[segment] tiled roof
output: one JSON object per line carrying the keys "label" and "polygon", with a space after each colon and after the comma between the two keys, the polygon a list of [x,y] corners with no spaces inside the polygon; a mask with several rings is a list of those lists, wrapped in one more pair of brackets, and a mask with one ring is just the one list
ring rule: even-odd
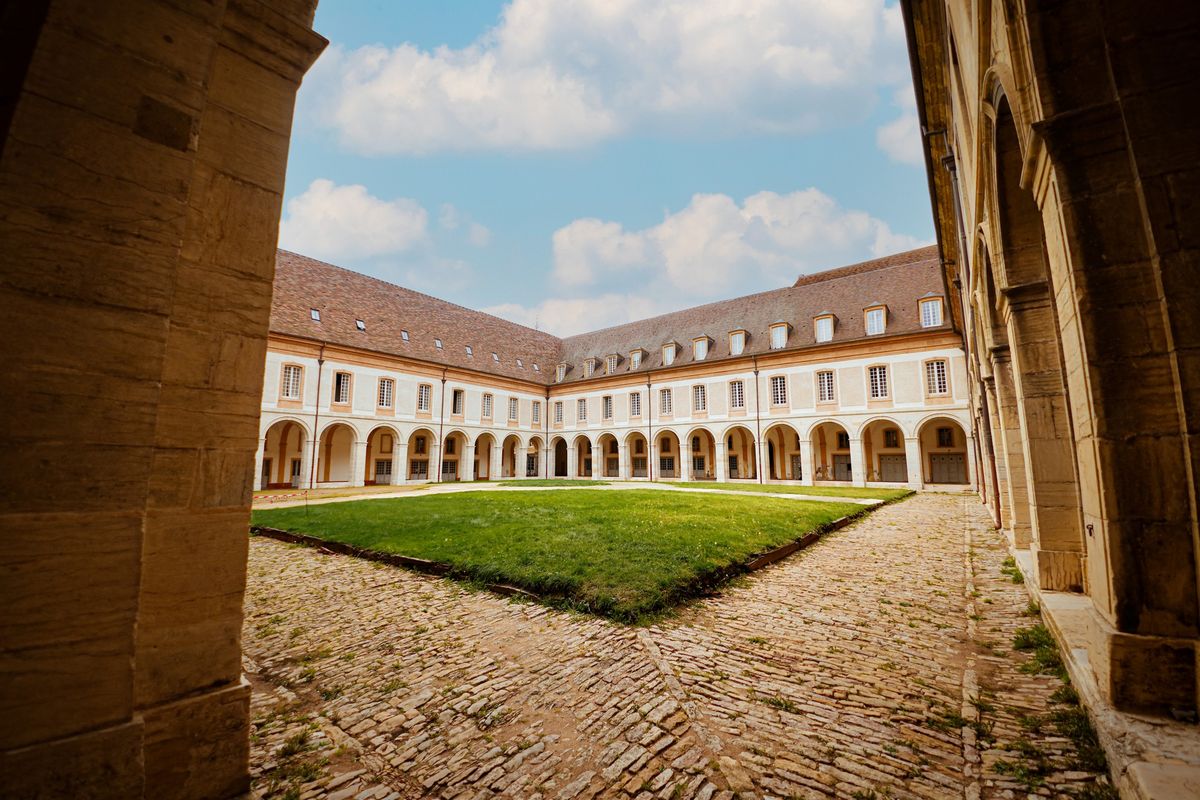
{"label": "tiled roof", "polygon": [[[440,365],[466,368],[539,383],[549,383],[553,379],[560,343],[558,337],[285,250],[278,250],[270,331],[413,358]],[[320,310],[321,322],[311,320],[310,309]],[[365,331],[357,329],[356,320],[364,321]],[[465,346],[471,346],[475,355],[467,356]],[[437,338],[444,344],[441,350],[435,346]],[[408,342],[403,340],[402,331],[408,331]],[[495,351],[500,361],[492,360]]]}
{"label": "tiled roof", "polygon": [[[556,363],[570,364],[564,383],[582,380],[586,358],[597,358],[596,377],[605,374],[604,357],[615,352],[622,356],[616,374],[628,373],[628,352],[640,348],[646,351],[639,372],[662,367],[662,344],[677,342],[676,366],[692,363],[692,340],[705,335],[711,339],[706,362],[729,357],[729,331],[747,330],[746,355],[768,352],[770,324],[783,320],[791,326],[787,348],[813,345],[813,318],[827,312],[836,315],[834,343],[864,338],[863,309],[876,302],[888,305],[887,334],[920,331],[918,303],[923,296],[944,294],[937,247],[928,247],[802,277],[792,286],[705,305],[563,339],[287,251],[279,250],[271,322],[271,331],[393,354],[545,384],[553,383]],[[310,320],[311,308],[321,311],[321,323]],[[360,318],[366,324],[363,332],[355,326]],[[409,342],[403,341],[400,330],[408,330]],[[475,355],[467,356],[465,346],[472,345]],[[443,340],[443,349],[435,347],[435,338]]]}

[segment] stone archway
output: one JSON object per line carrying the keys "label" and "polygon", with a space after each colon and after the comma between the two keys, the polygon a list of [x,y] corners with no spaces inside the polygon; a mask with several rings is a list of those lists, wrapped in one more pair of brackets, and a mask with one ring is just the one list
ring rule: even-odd
{"label": "stone archway", "polygon": [[561,437],[556,437],[553,441],[553,477],[568,477],[568,471],[569,449],[565,440]]}
{"label": "stone archway", "polygon": [[757,449],[753,433],[746,427],[739,425],[735,425],[725,429],[723,435],[725,447],[726,475],[728,480],[757,480]]}
{"label": "stone archway", "polygon": [[599,436],[593,458],[595,471],[597,476],[607,478],[620,478],[620,449],[618,439],[612,433],[604,433]]}
{"label": "stone archway", "polygon": [[699,427],[690,431],[686,436],[684,442],[687,451],[683,466],[685,470],[684,475],[687,479],[700,481],[717,479],[717,450],[715,437],[707,428]]}
{"label": "stone archway", "polygon": [[917,433],[920,446],[922,479],[925,484],[965,485],[970,483],[967,434],[960,423],[948,417],[935,417],[924,422]]}
{"label": "stone archway", "polygon": [[365,485],[386,485],[402,480],[396,459],[400,453],[399,436],[395,429],[390,426],[380,426],[372,430],[366,441],[365,469],[363,479]]}
{"label": "stone archway", "polygon": [[685,455],[680,451],[680,439],[672,430],[664,429],[655,433],[655,444],[654,451],[656,456],[655,477],[660,480],[676,480],[681,477],[683,468],[682,459]]}
{"label": "stone archway", "polygon": [[764,437],[767,447],[764,457],[764,474],[769,481],[798,481],[803,479],[805,472],[804,458],[801,437],[794,427],[787,423],[781,422],[773,425],[764,432]]}
{"label": "stone archway", "polygon": [[492,480],[498,476],[493,475],[493,467],[499,469],[498,465],[494,465],[492,456],[496,440],[491,433],[483,433],[478,436],[474,443],[474,471],[473,476],[475,480]]}
{"label": "stone archway", "polygon": [[861,435],[864,473],[866,483],[907,483],[909,479],[909,469],[906,439],[902,428],[895,420],[885,418],[872,420],[863,426]]}
{"label": "stone archway", "polygon": [[626,452],[628,476],[632,479],[645,479],[650,477],[650,454],[646,436],[639,431],[633,431],[626,438]]}
{"label": "stone archway", "polygon": [[834,421],[825,421],[814,426],[810,434],[813,450],[814,470],[813,481],[853,482],[853,456],[851,452],[849,433],[843,425]]}
{"label": "stone archway", "polygon": [[592,478],[595,467],[592,441],[585,435],[581,434],[576,436],[573,442],[574,458],[574,477],[583,478]]}
{"label": "stone archway", "polygon": [[357,435],[352,427],[344,423],[333,423],[323,430],[319,441],[316,477],[316,484],[349,483],[353,481],[353,464],[355,449],[358,444]]}
{"label": "stone archway", "polygon": [[303,466],[308,455],[306,444],[308,440],[306,429],[300,423],[290,420],[279,420],[269,427],[263,440],[262,462],[256,482],[263,489],[277,489],[303,486],[309,477],[304,474]]}

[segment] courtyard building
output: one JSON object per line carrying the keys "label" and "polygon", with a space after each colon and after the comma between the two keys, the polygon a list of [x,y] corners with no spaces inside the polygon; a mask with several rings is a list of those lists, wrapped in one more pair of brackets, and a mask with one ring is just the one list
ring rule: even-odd
{"label": "courtyard building", "polygon": [[558,477],[630,480],[965,487],[977,484],[978,461],[969,409],[965,356],[949,315],[937,249],[930,247],[799,278],[794,285],[584,334],[560,338],[287,251],[278,252],[254,486],[271,489]]}

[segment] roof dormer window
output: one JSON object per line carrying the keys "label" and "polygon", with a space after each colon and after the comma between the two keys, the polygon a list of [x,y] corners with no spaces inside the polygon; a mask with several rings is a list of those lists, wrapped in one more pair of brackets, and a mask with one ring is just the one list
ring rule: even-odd
{"label": "roof dormer window", "polygon": [[729,346],[730,354],[734,356],[740,355],[744,352],[746,340],[746,330],[740,330],[731,331],[729,335]]}
{"label": "roof dormer window", "polygon": [[588,378],[592,376],[595,370],[596,361],[593,357],[585,360],[584,365],[584,377]]}
{"label": "roof dormer window", "polygon": [[314,321],[320,323],[321,319],[320,311],[315,308],[310,308],[310,318]]}
{"label": "roof dormer window", "polygon": [[664,366],[669,366],[673,364],[676,354],[676,344],[672,342],[663,345],[662,352],[662,358]]}
{"label": "roof dormer window", "polygon": [[865,331],[866,335],[871,336],[884,334],[886,327],[886,306],[879,304],[875,304],[864,309]]}
{"label": "roof dormer window", "polygon": [[706,335],[705,337],[699,337],[693,340],[693,359],[696,361],[704,360],[708,354],[709,339]]}
{"label": "roof dormer window", "polygon": [[635,349],[629,353],[629,370],[635,370],[639,369],[642,361],[643,354],[643,350],[639,349]]}
{"label": "roof dormer window", "polygon": [[366,331],[366,326],[364,321],[360,319],[356,319],[356,327],[358,331]]}
{"label": "roof dormer window", "polygon": [[556,382],[561,382],[565,379],[565,375],[567,367],[566,363],[559,363],[556,368],[556,376],[555,378]]}
{"label": "roof dormer window", "polygon": [[921,327],[925,328],[938,327],[943,324],[943,313],[942,298],[937,296],[927,296],[919,302],[920,310],[920,317]]}
{"label": "roof dormer window", "polygon": [[619,361],[619,355],[615,354],[611,354],[606,357],[606,369],[608,374],[614,374],[617,369]]}
{"label": "roof dormer window", "polygon": [[788,332],[789,325],[785,322],[780,321],[771,325],[770,330],[770,341],[771,349],[781,349],[787,346]]}
{"label": "roof dormer window", "polygon": [[818,343],[831,341],[833,339],[835,318],[832,314],[825,314],[819,316],[814,319],[814,325],[815,339]]}

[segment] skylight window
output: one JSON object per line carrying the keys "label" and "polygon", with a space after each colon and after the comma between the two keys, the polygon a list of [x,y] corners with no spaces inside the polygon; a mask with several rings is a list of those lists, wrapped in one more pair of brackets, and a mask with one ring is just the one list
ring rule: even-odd
{"label": "skylight window", "polygon": [[500,359],[497,353],[493,352],[491,353],[493,361],[499,363]]}
{"label": "skylight window", "polygon": [[533,370],[536,372],[540,372],[540,367],[537,363],[533,364]]}
{"label": "skylight window", "polygon": [[313,321],[320,322],[321,318],[320,311],[315,308],[310,308],[310,316]]}
{"label": "skylight window", "polygon": [[356,326],[357,330],[362,331],[366,331],[366,326],[364,321],[360,319],[356,319]]}
{"label": "skylight window", "polygon": [[524,366],[523,361],[522,359],[518,358],[516,360],[516,364],[518,368],[522,368]]}
{"label": "skylight window", "polygon": [[439,338],[435,338],[435,347],[439,349],[443,349],[443,341]]}
{"label": "skylight window", "polygon": [[401,337],[404,342],[408,342],[410,339],[408,330],[401,330]]}
{"label": "skylight window", "polygon": [[[466,346],[465,347],[465,351],[468,356],[473,356],[473,350],[472,346],[468,345]],[[442,345],[438,344],[439,348]]]}

